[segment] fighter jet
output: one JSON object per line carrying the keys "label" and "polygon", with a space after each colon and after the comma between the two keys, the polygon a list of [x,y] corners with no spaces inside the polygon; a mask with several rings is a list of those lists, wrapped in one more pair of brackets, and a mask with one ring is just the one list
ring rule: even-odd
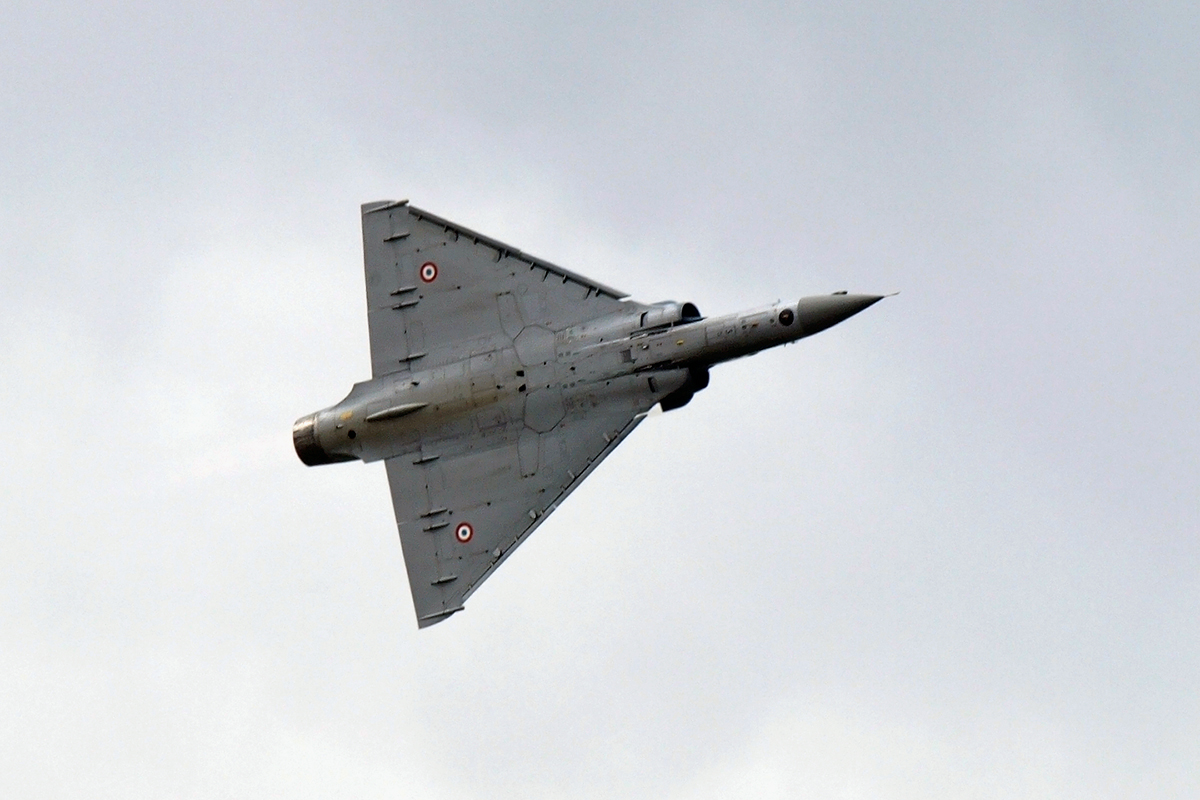
{"label": "fighter jet", "polygon": [[384,461],[419,628],[431,626],[462,610],[467,599],[658,404],[664,412],[679,409],[708,385],[711,366],[818,333],[875,304],[882,296],[838,292],[706,319],[692,302],[638,303],[621,292],[401,201],[379,201],[361,206],[372,379],[355,384],[343,401],[297,420],[292,433],[299,460],[310,466],[357,460]]}

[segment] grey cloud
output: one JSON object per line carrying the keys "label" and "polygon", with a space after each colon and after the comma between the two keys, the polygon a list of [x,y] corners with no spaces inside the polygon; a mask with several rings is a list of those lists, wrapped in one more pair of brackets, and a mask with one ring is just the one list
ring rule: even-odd
{"label": "grey cloud", "polygon": [[[0,139],[0,400],[8,413],[0,555],[0,763],[12,796],[387,796],[793,796],[1193,796],[1198,788],[1197,481],[1197,205],[1195,12],[1179,7],[906,5],[594,6],[562,8],[473,3],[348,8],[320,3],[185,10],[152,3],[109,8],[66,3],[5,9]],[[416,633],[382,470],[352,465],[305,470],[290,451],[289,424],[368,373],[357,204],[397,195],[647,299],[693,299],[710,314],[765,300],[840,289],[903,291],[860,317],[802,344],[722,368],[692,405],[644,424],[450,623]]]}

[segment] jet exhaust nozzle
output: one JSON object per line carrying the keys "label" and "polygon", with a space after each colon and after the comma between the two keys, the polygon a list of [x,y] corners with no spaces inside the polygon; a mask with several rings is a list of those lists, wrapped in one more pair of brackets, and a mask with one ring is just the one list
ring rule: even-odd
{"label": "jet exhaust nozzle", "polygon": [[294,446],[298,456],[303,463],[309,466],[314,466],[355,460],[353,456],[338,454],[330,454],[320,445],[316,429],[318,417],[318,413],[313,413],[297,420],[293,427],[293,438]]}

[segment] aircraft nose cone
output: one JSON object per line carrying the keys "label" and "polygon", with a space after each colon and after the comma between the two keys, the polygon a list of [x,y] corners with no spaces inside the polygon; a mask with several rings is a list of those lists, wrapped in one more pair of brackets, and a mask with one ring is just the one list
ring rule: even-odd
{"label": "aircraft nose cone", "polygon": [[807,297],[800,300],[797,307],[797,321],[801,327],[802,335],[809,336],[833,326],[869,307],[883,298],[883,296],[858,294],[837,293],[830,295]]}

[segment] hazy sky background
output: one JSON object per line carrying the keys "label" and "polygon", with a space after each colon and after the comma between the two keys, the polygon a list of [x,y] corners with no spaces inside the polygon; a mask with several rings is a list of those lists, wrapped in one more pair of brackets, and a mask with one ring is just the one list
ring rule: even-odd
{"label": "hazy sky background", "polygon": [[[163,797],[1168,798],[1200,797],[1200,378],[1196,305],[1200,292],[1200,13],[1190,3],[604,4],[548,7],[482,2],[319,4],[17,3],[0,4],[0,397],[7,427],[0,474],[0,792],[7,797]],[[369,376],[358,204],[399,197],[647,300],[694,300],[706,314],[841,289],[902,294],[815,338],[715,369],[711,386],[687,407],[644,424],[449,622],[417,632],[381,464],[303,468],[292,450],[290,424]]]}

